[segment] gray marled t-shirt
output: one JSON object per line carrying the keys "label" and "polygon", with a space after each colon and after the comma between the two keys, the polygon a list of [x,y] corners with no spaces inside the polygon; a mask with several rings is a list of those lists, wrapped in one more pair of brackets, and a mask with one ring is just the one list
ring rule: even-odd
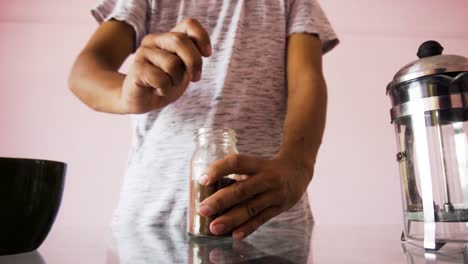
{"label": "gray marled t-shirt", "polygon": [[[324,53],[332,49],[338,41],[325,15],[316,0],[118,0],[103,0],[92,12],[98,21],[104,21],[112,18],[125,21],[134,27],[138,46],[143,36],[153,32],[167,32],[183,19],[191,17],[197,19],[210,34],[213,51],[212,57],[204,58],[202,81],[190,84],[184,95],[177,101],[159,110],[133,116],[133,137],[128,164],[118,207],[114,215],[114,221],[130,221],[137,224],[183,224],[186,220],[188,197],[188,182],[190,159],[194,148],[193,135],[198,128],[205,127],[233,128],[237,134],[239,153],[266,158],[272,157],[278,150],[282,135],[282,127],[286,112],[287,90],[285,67],[287,37],[296,32],[317,34],[322,42]],[[275,218],[275,220],[295,222],[313,221],[306,194],[297,205]]]}

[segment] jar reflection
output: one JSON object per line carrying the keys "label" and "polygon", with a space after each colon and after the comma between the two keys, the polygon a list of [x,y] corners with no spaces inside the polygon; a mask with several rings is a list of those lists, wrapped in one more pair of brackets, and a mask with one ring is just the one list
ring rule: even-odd
{"label": "jar reflection", "polygon": [[114,227],[114,236],[117,247],[116,248],[121,264],[158,263],[168,264],[181,263],[214,263],[284,263],[305,264],[310,257],[310,244],[313,225],[290,225],[274,223],[270,224],[267,223],[249,237],[241,241],[234,240],[229,237],[196,237],[186,234],[186,226],[137,226],[129,224],[124,226]]}
{"label": "jar reflection", "polygon": [[466,248],[461,248],[456,246],[452,246],[448,245],[442,250],[437,251],[435,250],[425,250],[424,248],[408,243],[402,243],[401,246],[404,254],[406,258],[408,264],[447,264],[464,263],[468,263],[468,252]]}

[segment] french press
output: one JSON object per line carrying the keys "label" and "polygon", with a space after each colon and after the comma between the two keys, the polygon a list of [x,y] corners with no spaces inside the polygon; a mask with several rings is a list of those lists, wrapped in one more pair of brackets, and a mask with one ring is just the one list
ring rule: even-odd
{"label": "french press", "polygon": [[417,55],[419,59],[408,64],[398,71],[386,88],[392,102],[391,117],[396,133],[398,152],[395,158],[399,164],[403,199],[404,231],[402,237],[406,241],[429,249],[438,250],[447,243],[468,243],[468,77],[468,58],[457,55],[442,55],[443,48],[437,41],[425,41],[419,48]]}

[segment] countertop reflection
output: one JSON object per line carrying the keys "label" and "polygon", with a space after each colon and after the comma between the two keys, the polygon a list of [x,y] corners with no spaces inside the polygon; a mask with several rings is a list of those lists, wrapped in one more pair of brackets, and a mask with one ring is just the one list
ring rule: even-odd
{"label": "countertop reflection", "polygon": [[39,252],[38,251],[34,251],[29,253],[4,256],[0,256],[0,263],[3,264],[46,264],[46,263]]}
{"label": "countertop reflection", "polygon": [[235,240],[229,237],[213,238],[188,236],[184,226],[142,226],[138,227],[129,225],[114,229],[116,250],[122,264],[139,263],[159,263],[166,264],[181,263],[198,264],[211,263],[215,264],[222,263],[283,263],[300,264],[307,263],[310,254],[313,223],[300,225],[270,224],[262,227],[249,237],[241,241]]}
{"label": "countertop reflection", "polygon": [[146,226],[130,224],[112,229],[108,226],[86,225],[56,225],[38,251],[10,256],[0,256],[0,264],[80,264],[84,263],[95,264],[140,264],[169,263],[173,264],[184,263],[274,263],[343,264],[423,264],[468,263],[468,257],[461,252],[448,250],[444,253],[425,251],[407,244],[400,244],[401,225],[302,225],[296,224],[266,225],[244,241],[237,241],[227,238],[203,239],[188,236],[184,226]]}

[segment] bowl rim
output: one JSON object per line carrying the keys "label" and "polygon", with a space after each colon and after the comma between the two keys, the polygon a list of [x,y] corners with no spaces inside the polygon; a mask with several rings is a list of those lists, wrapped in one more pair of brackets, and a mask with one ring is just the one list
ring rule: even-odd
{"label": "bowl rim", "polygon": [[42,162],[55,164],[59,164],[65,166],[67,166],[67,163],[60,161],[51,160],[45,159],[27,158],[13,157],[8,157],[0,156],[0,161],[3,160],[17,161],[30,162]]}

